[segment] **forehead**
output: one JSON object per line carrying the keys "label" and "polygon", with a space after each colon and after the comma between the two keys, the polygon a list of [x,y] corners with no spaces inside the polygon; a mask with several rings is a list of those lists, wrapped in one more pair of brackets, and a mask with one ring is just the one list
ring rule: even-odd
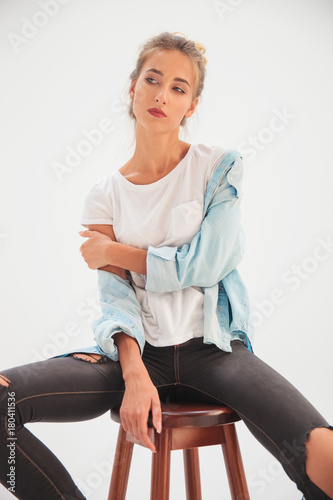
{"label": "forehead", "polygon": [[152,68],[156,69],[162,72],[167,76],[184,78],[192,84],[194,75],[192,60],[185,54],[177,50],[173,50],[157,49],[147,59],[142,69],[143,71],[147,71],[147,69]]}

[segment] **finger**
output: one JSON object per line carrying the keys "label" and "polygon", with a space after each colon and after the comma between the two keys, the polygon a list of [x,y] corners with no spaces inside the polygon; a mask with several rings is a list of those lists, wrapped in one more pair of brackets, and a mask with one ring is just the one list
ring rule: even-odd
{"label": "finger", "polygon": [[121,423],[125,432],[130,432],[132,435],[130,423],[130,419],[128,417],[128,412],[124,410],[124,409],[121,404],[121,406],[119,412]]}
{"label": "finger", "polygon": [[150,433],[148,433],[148,425],[146,424],[141,436],[140,440],[144,443],[144,445],[148,448],[153,452],[156,452],[156,448],[152,441],[151,442],[152,431],[153,433],[153,428],[150,429]]}
{"label": "finger", "polygon": [[84,237],[88,237],[92,236],[94,232],[89,230],[84,230],[80,231],[77,233]]}
{"label": "finger", "polygon": [[128,417],[126,421],[128,429],[128,431],[131,435],[133,437],[136,439],[137,439],[136,434],[136,427],[134,423],[133,424],[133,419],[130,417]]}
{"label": "finger", "polygon": [[128,426],[125,418],[123,417],[121,417],[121,424],[125,432],[128,432]]}
{"label": "finger", "polygon": [[150,436],[148,432],[148,412],[147,412],[141,416],[139,423],[138,435],[140,440],[153,452],[157,451],[156,450],[155,446],[151,440],[150,438],[151,436],[151,431],[154,429],[151,429],[150,434]]}
{"label": "finger", "polygon": [[162,427],[162,413],[160,401],[158,396],[152,400],[152,408],[153,424],[156,429],[158,433],[161,433]]}
{"label": "finger", "polygon": [[130,436],[136,437],[133,434],[133,429],[130,422],[130,419],[127,418],[123,416],[121,419],[122,425],[125,432],[130,432],[128,433],[132,435]]}

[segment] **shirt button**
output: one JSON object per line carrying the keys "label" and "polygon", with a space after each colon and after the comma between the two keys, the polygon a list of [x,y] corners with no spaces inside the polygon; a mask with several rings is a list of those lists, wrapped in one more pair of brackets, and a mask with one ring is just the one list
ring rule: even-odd
{"label": "shirt button", "polygon": [[132,324],[131,328],[135,328],[134,324],[133,326]]}

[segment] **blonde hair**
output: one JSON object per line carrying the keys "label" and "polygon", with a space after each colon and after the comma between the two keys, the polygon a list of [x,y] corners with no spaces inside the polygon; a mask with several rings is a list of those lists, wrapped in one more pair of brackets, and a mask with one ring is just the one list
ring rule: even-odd
{"label": "blonde hair", "polygon": [[[139,49],[140,49],[135,68],[130,75],[131,83],[139,78],[143,66],[150,55],[156,50],[164,49],[167,50],[178,50],[188,56],[191,60],[193,65],[195,76],[194,83],[193,100],[196,98],[201,96],[204,86],[204,82],[206,74],[206,67],[207,61],[204,55],[206,51],[205,47],[199,42],[195,42],[188,39],[184,34],[177,32],[163,32],[160,34],[150,38],[140,45]],[[130,117],[136,121],[136,118],[133,112],[133,100],[131,100],[128,111]],[[186,117],[184,116],[179,124],[183,127],[186,123]]]}

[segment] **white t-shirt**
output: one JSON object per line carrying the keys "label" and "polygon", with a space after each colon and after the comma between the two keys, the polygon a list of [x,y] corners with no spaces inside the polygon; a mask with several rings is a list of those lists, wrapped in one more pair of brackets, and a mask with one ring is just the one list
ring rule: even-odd
{"label": "white t-shirt", "polygon": [[[209,147],[202,144],[191,144],[186,155],[169,174],[151,184],[137,185],[129,181],[117,170],[97,182],[90,191],[85,200],[81,223],[85,227],[92,224],[112,224],[117,242],[147,250],[149,245],[157,247],[162,246],[181,246],[191,241],[200,228],[203,218],[203,211],[206,188],[220,159],[227,150],[217,146]],[[161,293],[145,291],[146,275],[130,271],[132,282],[142,313],[142,318],[146,341],[155,346],[168,346],[182,343],[192,338],[203,336],[203,292],[201,287],[194,286],[178,291]]]}

